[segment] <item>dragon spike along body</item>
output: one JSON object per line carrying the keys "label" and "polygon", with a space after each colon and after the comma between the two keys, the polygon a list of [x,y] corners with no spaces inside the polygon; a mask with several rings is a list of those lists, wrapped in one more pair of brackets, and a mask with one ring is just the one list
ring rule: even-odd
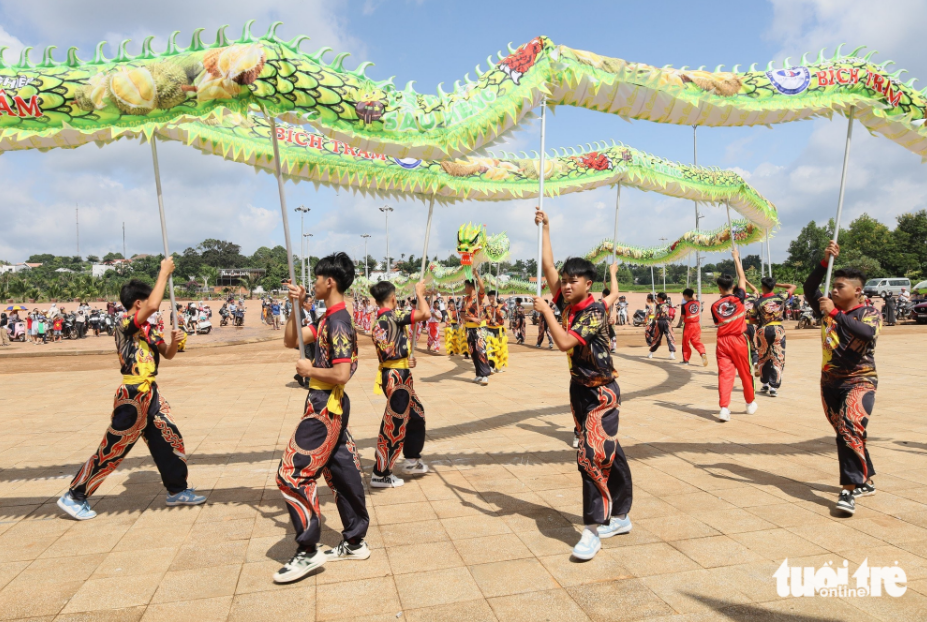
{"label": "dragon spike along body", "polygon": [[[431,289],[449,293],[459,293],[463,291],[465,280],[472,279],[472,271],[485,262],[498,263],[508,257],[509,239],[504,233],[488,236],[483,228],[468,223],[459,227],[457,251],[463,260],[460,266],[448,267],[432,262],[427,266],[424,281]],[[616,252],[621,260],[631,264],[653,266],[680,261],[693,252],[721,252],[731,248],[732,235],[728,226],[708,231],[688,231],[669,245],[649,248],[626,245],[605,239],[586,254],[585,258],[596,264],[608,259]],[[492,276],[492,273],[482,276],[486,289],[494,289],[504,295],[523,294],[532,296],[535,292],[535,284],[522,280]],[[732,222],[734,242],[742,246],[752,244],[764,239],[765,231],[751,222],[740,219]],[[411,293],[415,281],[411,277],[399,276],[391,279],[401,296]],[[355,286],[365,291],[371,283],[361,277],[355,280]],[[470,263],[464,264],[464,255]]]}
{"label": "dragon spike along body", "polygon": [[841,52],[777,69],[733,71],[662,68],[570,48],[540,35],[477,71],[477,78],[460,83],[449,92],[422,95],[409,84],[400,90],[389,80],[376,81],[366,76],[367,62],[352,70],[344,67],[345,52],[326,62],[327,47],[311,54],[301,51],[302,35],[287,41],[276,36],[280,23],[273,23],[263,37],[254,37],[247,23],[240,39],[231,42],[221,28],[212,43],[204,43],[197,28],[188,47],[178,47],[174,32],[163,52],[157,52],[149,37],[138,56],[130,55],[123,41],[115,58],[106,59],[101,42],[92,61],[83,61],[72,47],[64,60],[55,60],[51,46],[35,66],[26,47],[18,63],[9,64],[0,56],[0,150],[67,147],[90,142],[107,142],[121,135],[142,132],[148,135],[165,124],[215,117],[256,108],[294,123],[310,123],[325,135],[356,148],[404,158],[439,159],[459,157],[492,142],[526,119],[544,99],[550,106],[569,105],[634,119],[684,125],[719,126],[769,125],[855,111],[855,118],[869,129],[927,158],[927,93],[900,81],[901,71],[891,72],[858,49],[845,56]]}
{"label": "dragon spike along body", "polygon": [[[510,155],[461,158],[441,161],[391,157],[379,152],[353,148],[341,141],[306,131],[302,126],[281,123],[276,126],[283,175],[294,181],[309,181],[392,197],[415,195],[434,197],[441,203],[469,200],[486,201],[530,198],[538,196],[539,161]],[[620,184],[673,197],[710,204],[730,202],[731,208],[761,228],[775,228],[778,224],[777,209],[736,172],[682,164],[620,144],[545,159],[545,196],[555,196]],[[172,124],[157,130],[158,137],[182,142],[208,154],[217,155],[271,173],[275,170],[268,121],[259,115],[227,114],[223,119]]]}

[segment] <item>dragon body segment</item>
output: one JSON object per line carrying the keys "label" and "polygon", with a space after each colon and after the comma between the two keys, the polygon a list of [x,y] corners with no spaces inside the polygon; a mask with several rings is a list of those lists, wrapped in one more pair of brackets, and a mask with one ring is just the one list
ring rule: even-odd
{"label": "dragon body segment", "polygon": [[[379,152],[356,149],[341,141],[308,132],[301,126],[278,124],[277,133],[282,169],[287,178],[355,188],[361,191],[392,195],[410,195],[434,196],[440,203],[461,200],[507,200],[537,197],[540,171],[539,160],[507,153],[473,156],[441,161],[391,157]],[[552,196],[584,191],[616,183],[679,198],[714,204],[728,201],[733,209],[761,228],[774,228],[778,223],[776,208],[736,173],[711,167],[699,167],[673,162],[622,144],[599,144],[562,150],[560,155],[545,160],[545,195]],[[213,154],[269,172],[274,168],[269,122],[259,115],[225,115],[223,119],[170,125],[157,130],[159,136],[183,142],[209,154]]]}
{"label": "dragon body segment", "polygon": [[517,125],[543,98],[551,105],[570,105],[653,122],[711,126],[769,125],[854,110],[861,123],[918,154],[927,157],[927,93],[901,81],[902,70],[888,73],[889,62],[878,65],[858,49],[826,59],[822,51],[815,61],[785,62],[783,67],[728,72],[653,67],[559,45],[542,36],[487,61],[487,69],[476,66],[476,78],[457,82],[450,93],[420,94],[410,84],[400,89],[388,81],[374,81],[365,75],[369,62],[349,71],[343,67],[346,52],[325,63],[326,47],[310,55],[301,51],[302,36],[286,42],[275,35],[279,23],[272,24],[265,37],[254,38],[247,23],[239,40],[230,42],[221,28],[212,44],[204,44],[197,28],[188,47],[178,48],[174,32],[164,52],[156,53],[147,37],[138,56],[130,56],[123,41],[115,59],[105,59],[101,42],[92,61],[82,61],[71,47],[64,62],[53,59],[54,45],[45,50],[41,64],[33,65],[26,47],[17,63],[6,67],[0,55],[0,150],[66,147],[141,132],[149,135],[160,126],[258,108],[292,123],[310,123],[324,134],[359,149],[400,157],[438,160],[459,157],[488,144]]}

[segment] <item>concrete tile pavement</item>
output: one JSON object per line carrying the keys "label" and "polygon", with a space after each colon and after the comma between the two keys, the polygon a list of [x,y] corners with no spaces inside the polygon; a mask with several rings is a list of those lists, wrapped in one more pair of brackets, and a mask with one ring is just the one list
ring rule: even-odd
{"label": "concrete tile pavement", "polygon": [[[0,361],[0,619],[96,620],[389,620],[532,620],[894,620],[927,618],[927,425],[919,417],[927,373],[912,352],[924,348],[925,334],[916,327],[887,327],[879,342],[880,387],[869,435],[879,494],[860,500],[856,516],[844,519],[831,511],[838,487],[833,432],[821,412],[817,383],[820,348],[816,333],[789,330],[788,363],[781,397],[761,399],[759,413],[746,416],[735,392],[732,422],[718,423],[715,367],[684,367],[664,357],[647,361],[641,334],[623,333],[617,358],[622,393],[621,441],[630,460],[635,487],[632,533],[603,541],[603,550],[591,563],[573,563],[568,555],[581,530],[581,499],[567,395],[566,363],[562,354],[513,345],[510,370],[481,387],[467,383],[473,372],[466,360],[420,354],[415,376],[430,427],[424,455],[434,471],[395,490],[368,490],[370,560],[337,563],[293,586],[274,586],[269,576],[293,551],[292,528],[273,478],[282,449],[301,413],[305,394],[292,382],[293,356],[272,342],[191,352],[162,366],[160,383],[184,435],[192,481],[210,500],[199,508],[167,508],[159,477],[143,444],[137,447],[92,499],[99,518],[81,524],[63,518],[53,503],[102,436],[117,379],[114,355]],[[779,598],[773,574],[786,557],[792,565],[820,565],[826,561],[903,567],[910,581],[901,598]],[[369,339],[362,337],[361,367],[348,389],[352,401],[351,424],[368,478],[384,400],[370,392],[375,368]],[[340,523],[330,491],[320,484],[325,544],[338,543]]]}

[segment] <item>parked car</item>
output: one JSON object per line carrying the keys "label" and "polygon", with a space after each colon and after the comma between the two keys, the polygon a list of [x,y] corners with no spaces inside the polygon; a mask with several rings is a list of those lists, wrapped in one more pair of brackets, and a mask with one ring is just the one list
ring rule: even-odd
{"label": "parked car", "polygon": [[909,279],[905,278],[878,278],[867,281],[864,287],[864,293],[870,297],[874,296],[883,297],[890,291],[895,297],[901,294],[902,289],[906,289],[909,293],[911,290],[911,283]]}
{"label": "parked car", "polygon": [[927,324],[927,301],[916,303],[913,307],[910,314],[910,319],[914,319],[917,324]]}
{"label": "parked car", "polygon": [[921,281],[916,285],[912,288],[911,292],[912,294],[923,293],[927,293],[927,281]]}

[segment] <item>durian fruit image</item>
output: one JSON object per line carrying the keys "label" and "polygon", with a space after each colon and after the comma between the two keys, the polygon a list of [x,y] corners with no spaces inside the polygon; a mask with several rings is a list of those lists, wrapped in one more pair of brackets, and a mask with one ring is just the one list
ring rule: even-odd
{"label": "durian fruit image", "polygon": [[125,114],[134,115],[145,115],[156,107],[157,101],[157,90],[154,77],[147,67],[132,67],[119,70],[110,76],[108,94],[110,99],[118,109]]}
{"label": "durian fruit image", "polygon": [[248,45],[235,45],[209,50],[203,60],[203,65],[206,71],[216,77],[220,77],[240,85],[248,85],[254,83],[263,69],[267,57],[260,42]]}
{"label": "durian fruit image", "polygon": [[187,90],[190,90],[187,75],[180,67],[171,63],[159,63],[151,66],[150,71],[156,87],[156,108],[161,109],[168,109],[178,105],[186,99]]}
{"label": "durian fruit image", "polygon": [[86,111],[104,109],[110,102],[125,114],[144,115],[155,109],[168,109],[178,105],[186,99],[187,91],[196,90],[189,83],[188,74],[179,66],[166,61],[140,67],[126,67],[109,74],[99,73],[94,75],[78,93],[74,103],[81,109]]}
{"label": "durian fruit image", "polygon": [[441,167],[449,174],[456,177],[466,177],[474,174],[478,174],[486,171],[489,168],[482,163],[478,162],[456,160],[454,161],[441,161]]}
{"label": "durian fruit image", "polygon": [[105,99],[108,88],[108,76],[101,72],[91,77],[87,84],[79,91],[75,100],[75,104],[81,109],[87,111],[104,108],[106,104]]}
{"label": "durian fruit image", "polygon": [[683,84],[690,82],[695,84],[701,89],[707,92],[711,92],[722,97],[728,97],[736,94],[741,90],[742,84],[742,78],[736,74],[728,72],[713,73],[713,72],[695,70],[695,71],[678,72]]}

